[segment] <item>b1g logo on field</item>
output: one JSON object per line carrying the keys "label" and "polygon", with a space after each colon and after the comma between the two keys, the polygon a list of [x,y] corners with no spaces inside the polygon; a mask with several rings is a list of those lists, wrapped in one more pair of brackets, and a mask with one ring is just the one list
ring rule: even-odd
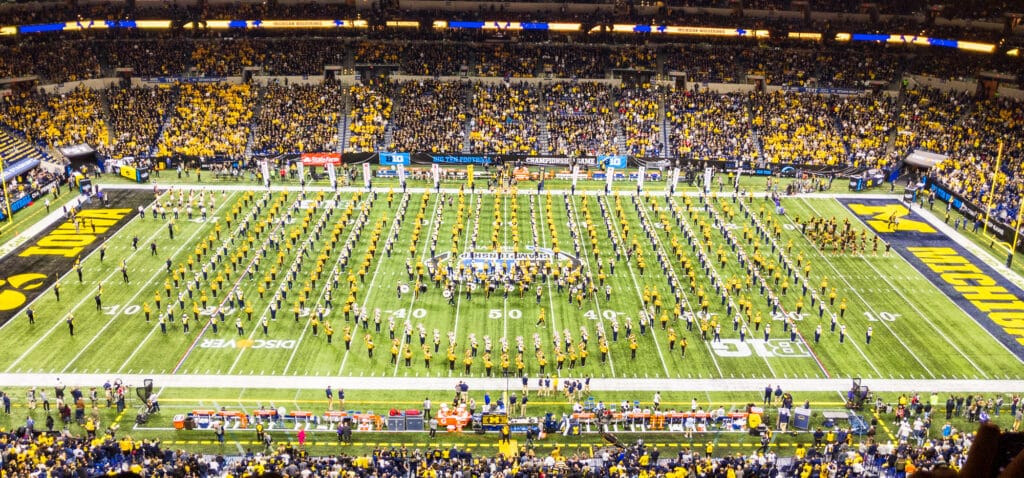
{"label": "b1g logo on field", "polygon": [[801,342],[792,342],[787,339],[755,340],[740,341],[739,339],[723,339],[719,342],[711,342],[712,351],[719,357],[737,358],[748,357],[754,355],[767,358],[777,357],[782,358],[795,358],[810,357],[810,353]]}
{"label": "b1g logo on field", "polygon": [[199,345],[200,348],[209,349],[221,349],[225,348],[244,349],[250,348],[253,349],[295,349],[297,340],[286,340],[240,339],[236,340],[232,339],[204,339]]}

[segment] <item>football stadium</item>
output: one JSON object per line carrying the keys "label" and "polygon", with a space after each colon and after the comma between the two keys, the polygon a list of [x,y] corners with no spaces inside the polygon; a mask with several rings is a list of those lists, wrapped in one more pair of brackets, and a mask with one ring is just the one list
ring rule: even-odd
{"label": "football stadium", "polygon": [[1024,149],[1024,4],[994,1],[671,0],[242,2],[27,2],[0,2],[0,405],[0,476],[457,476],[776,477],[1024,476],[1024,281],[1021,229]]}

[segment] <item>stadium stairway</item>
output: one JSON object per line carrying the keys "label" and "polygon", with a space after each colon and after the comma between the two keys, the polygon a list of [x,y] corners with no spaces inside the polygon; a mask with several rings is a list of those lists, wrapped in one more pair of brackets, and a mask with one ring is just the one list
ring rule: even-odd
{"label": "stadium stairway", "polygon": [[[388,121],[387,125],[386,125],[382,140],[382,150],[391,151],[391,148],[396,121]],[[392,95],[392,107],[391,118],[397,118],[401,113],[402,105],[403,107],[402,95],[395,93],[397,94]]]}
{"label": "stadium stairway", "polygon": [[37,159],[42,160],[47,159],[46,156],[26,140],[16,135],[9,132],[5,128],[0,128],[0,156],[7,165],[24,159]]}
{"label": "stadium stairway", "polygon": [[351,97],[347,91],[344,93],[343,108],[338,128],[338,135],[337,152],[342,154],[345,150],[347,145],[349,126],[349,118],[351,111]]}
{"label": "stadium stairway", "polygon": [[116,138],[114,129],[110,121],[112,116],[108,96],[109,90],[100,92],[99,96],[99,101],[102,113],[101,117],[107,132],[107,137],[105,141],[108,146],[113,146]]}
{"label": "stadium stairway", "polygon": [[159,127],[153,138],[153,142],[150,146],[149,156],[156,157],[158,150],[158,146],[161,142],[165,131],[171,122],[179,97],[179,91],[176,87],[172,87],[172,94]]}
{"label": "stadium stairway", "polygon": [[658,101],[658,120],[656,124],[660,125],[660,138],[662,146],[659,156],[667,159],[669,155],[669,151],[673,149],[669,144],[668,124],[665,105],[667,94],[667,90],[661,88],[657,95]]}

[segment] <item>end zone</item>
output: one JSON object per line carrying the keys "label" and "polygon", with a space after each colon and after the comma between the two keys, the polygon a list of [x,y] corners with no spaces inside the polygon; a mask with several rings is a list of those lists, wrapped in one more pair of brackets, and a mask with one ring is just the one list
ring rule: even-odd
{"label": "end zone", "polygon": [[79,217],[85,220],[85,226],[79,225],[77,230],[71,219],[63,218],[27,240],[1,261],[3,273],[0,277],[0,326],[6,324],[27,304],[32,302],[74,266],[76,258],[86,256],[100,246],[104,237],[110,238],[134,217],[139,206],[145,206],[152,202],[153,194],[145,190],[118,190],[107,192],[108,205],[104,206],[97,200],[83,203]]}
{"label": "end zone", "polygon": [[946,235],[930,225],[919,215],[897,200],[883,199],[842,198],[838,200],[885,241],[899,254],[1018,358],[1024,360],[1024,291]]}

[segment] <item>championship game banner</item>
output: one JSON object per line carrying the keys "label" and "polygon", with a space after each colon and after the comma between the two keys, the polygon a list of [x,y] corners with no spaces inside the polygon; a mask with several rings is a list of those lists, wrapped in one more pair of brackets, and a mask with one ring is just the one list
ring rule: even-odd
{"label": "championship game banner", "polygon": [[340,165],[342,161],[342,155],[339,153],[302,153],[300,157],[304,166],[317,167],[323,167],[329,164],[336,166]]}

